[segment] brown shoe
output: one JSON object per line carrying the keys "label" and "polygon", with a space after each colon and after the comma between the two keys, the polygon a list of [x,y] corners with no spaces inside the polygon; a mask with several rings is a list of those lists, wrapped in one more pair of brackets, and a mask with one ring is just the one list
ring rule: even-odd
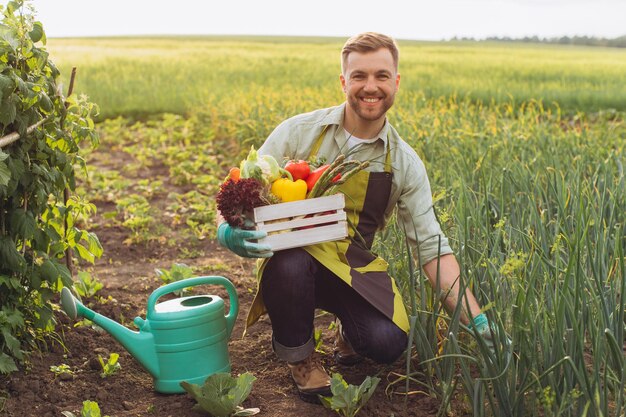
{"label": "brown shoe", "polygon": [[311,403],[319,404],[320,402],[318,395],[327,396],[331,396],[330,383],[330,377],[317,358],[315,360],[312,355],[303,361],[292,363],[288,363],[294,381],[298,389],[299,395],[302,400]]}
{"label": "brown shoe", "polygon": [[347,366],[351,366],[356,364],[362,361],[363,357],[354,351],[348,340],[344,338],[342,330],[341,322],[337,318],[335,322],[336,326],[336,329],[334,346],[334,350],[333,354],[336,362],[342,365]]}

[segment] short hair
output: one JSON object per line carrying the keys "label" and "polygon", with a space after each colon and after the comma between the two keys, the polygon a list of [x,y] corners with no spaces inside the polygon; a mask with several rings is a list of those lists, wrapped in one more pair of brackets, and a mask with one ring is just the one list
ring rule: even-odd
{"label": "short hair", "polygon": [[386,35],[374,32],[364,32],[348,39],[344,45],[342,51],[342,72],[344,71],[349,54],[353,52],[365,53],[370,52],[374,52],[380,49],[384,48],[389,50],[392,56],[396,71],[398,70],[399,52],[397,45],[394,39]]}

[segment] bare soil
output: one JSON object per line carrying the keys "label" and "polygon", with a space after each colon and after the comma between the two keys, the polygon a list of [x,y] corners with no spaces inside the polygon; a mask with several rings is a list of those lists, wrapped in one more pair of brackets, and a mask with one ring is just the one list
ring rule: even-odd
{"label": "bare soil", "polygon": [[[227,277],[237,288],[240,310],[229,344],[229,352],[234,375],[250,371],[256,378],[251,394],[243,405],[260,408],[260,416],[282,416],[320,417],[338,415],[322,406],[305,403],[299,399],[286,365],[277,359],[271,348],[271,325],[268,318],[264,318],[243,337],[243,324],[256,289],[252,260],[242,259],[221,248],[212,237],[190,245],[189,250],[181,252],[182,246],[173,248],[157,240],[146,244],[129,245],[123,242],[130,236],[128,230],[111,224],[106,215],[116,209],[110,201],[94,201],[98,207],[98,213],[89,229],[97,234],[104,248],[104,256],[96,261],[95,266],[81,265],[78,269],[87,269],[105,286],[94,299],[82,300],[93,310],[135,330],[131,320],[137,316],[145,317],[147,297],[162,283],[154,272],[155,268],[169,269],[174,262],[184,263],[198,271],[198,275],[218,275]],[[207,415],[192,409],[195,402],[188,394],[165,395],[154,391],[152,378],[126,350],[108,334],[88,326],[74,327],[74,323],[61,310],[54,312],[58,323],[53,337],[47,337],[30,357],[26,367],[8,376],[0,377],[0,417],[62,416],[61,411],[70,411],[79,416],[84,400],[98,401],[103,416],[119,417],[127,416],[197,417]],[[333,318],[321,311],[316,326],[323,331],[323,362],[329,372],[340,372],[349,383],[360,384],[368,375],[381,377],[381,381],[374,395],[358,415],[367,416],[425,417],[438,415],[439,401],[421,392],[418,384],[412,384],[409,395],[402,395],[405,383],[392,383],[406,371],[403,357],[391,366],[383,366],[367,361],[351,367],[337,366],[332,357],[332,331],[327,328]],[[164,191],[155,195],[151,203],[162,207],[167,192],[175,188],[168,183],[167,172],[159,172],[158,164],[154,168],[140,173],[141,178],[164,179]],[[122,369],[113,376],[102,378],[98,355],[108,358],[111,352],[119,353]],[[228,301],[227,292],[218,287],[197,287],[193,292],[217,295]],[[74,374],[57,377],[49,367],[68,364]],[[450,415],[460,416],[469,415],[462,402],[455,400]],[[108,167],[125,164],[128,158],[107,158]],[[167,226],[171,221],[163,218],[156,221]],[[193,258],[184,258],[180,253],[193,253]],[[172,226],[172,234],[178,232]]]}

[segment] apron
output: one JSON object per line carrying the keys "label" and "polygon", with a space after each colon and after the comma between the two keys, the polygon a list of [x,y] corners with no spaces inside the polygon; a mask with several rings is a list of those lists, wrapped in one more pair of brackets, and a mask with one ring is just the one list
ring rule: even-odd
{"label": "apron", "polygon": [[[337,189],[345,195],[345,210],[350,225],[348,237],[342,240],[311,245],[302,248],[338,277],[349,285],[366,300],[407,333],[409,329],[409,323],[402,297],[396,286],[394,279],[387,274],[388,263],[370,251],[377,230],[384,226],[384,214],[391,193],[392,177],[390,150],[387,143],[384,172],[370,172],[362,170],[350,178]],[[266,312],[258,284],[257,293],[248,314],[246,328],[255,323]],[[328,126],[325,126],[313,147],[310,157],[315,157],[321,146]],[[257,275],[257,281],[260,282],[264,267],[269,259],[259,260]]]}

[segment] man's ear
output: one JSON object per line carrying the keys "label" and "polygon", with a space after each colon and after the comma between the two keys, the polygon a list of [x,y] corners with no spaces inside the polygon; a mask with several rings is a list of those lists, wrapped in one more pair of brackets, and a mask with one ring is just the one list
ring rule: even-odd
{"label": "man's ear", "polygon": [[339,79],[340,77],[340,79],[342,90],[345,94],[346,92],[346,80],[343,74],[340,74]]}
{"label": "man's ear", "polygon": [[395,83],[396,85],[396,91],[400,90],[399,89],[400,81],[400,74],[397,74]]}

